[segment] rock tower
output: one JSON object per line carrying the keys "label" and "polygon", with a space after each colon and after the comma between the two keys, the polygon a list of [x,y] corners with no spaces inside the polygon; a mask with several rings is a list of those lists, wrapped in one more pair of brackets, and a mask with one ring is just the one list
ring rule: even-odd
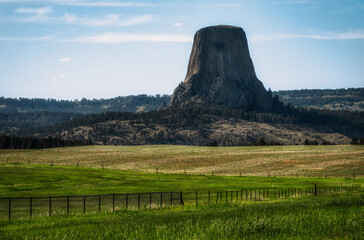
{"label": "rock tower", "polygon": [[214,105],[222,105],[231,108],[254,107],[268,109],[272,108],[272,98],[256,75],[252,61],[250,57],[246,35],[242,28],[232,26],[221,25],[203,28],[196,32],[189,62],[186,78],[174,91],[171,101],[171,106],[181,106],[193,104]]}

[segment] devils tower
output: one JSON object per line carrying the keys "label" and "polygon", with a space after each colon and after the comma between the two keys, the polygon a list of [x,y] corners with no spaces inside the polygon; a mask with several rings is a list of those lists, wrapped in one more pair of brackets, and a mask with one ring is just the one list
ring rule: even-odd
{"label": "devils tower", "polygon": [[231,108],[254,107],[268,109],[272,107],[272,98],[256,75],[252,61],[250,57],[246,35],[242,28],[232,26],[220,25],[203,28],[196,32],[188,66],[188,70],[185,79],[174,91],[171,101],[171,106],[183,106],[193,104],[216,105],[222,105]]}

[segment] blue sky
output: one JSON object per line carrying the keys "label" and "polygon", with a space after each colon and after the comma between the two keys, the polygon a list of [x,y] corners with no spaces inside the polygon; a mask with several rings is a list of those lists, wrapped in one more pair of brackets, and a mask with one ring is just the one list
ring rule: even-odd
{"label": "blue sky", "polygon": [[184,81],[194,33],[200,28],[212,25],[222,24],[239,26],[243,28],[247,34],[250,51],[257,75],[267,89],[277,90],[306,88],[311,89],[364,87],[364,0],[239,0],[168,1],[158,0],[151,1],[81,0],[0,0],[0,96],[9,97],[52,98],[61,99],[106,98],[136,94],[171,94],[180,81]]}

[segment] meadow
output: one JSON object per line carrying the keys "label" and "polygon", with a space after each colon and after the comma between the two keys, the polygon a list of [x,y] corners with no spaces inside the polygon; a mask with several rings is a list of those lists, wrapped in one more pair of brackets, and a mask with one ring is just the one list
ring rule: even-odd
{"label": "meadow", "polygon": [[361,209],[362,201],[359,195],[329,195],[325,196],[299,198],[279,201],[207,205],[177,207],[147,210],[132,210],[101,214],[43,217],[24,220],[0,221],[0,236],[4,239],[361,239]]}
{"label": "meadow", "polygon": [[[312,188],[316,184],[320,187],[363,185],[362,173],[364,148],[360,146],[288,146],[266,147],[227,147],[223,148],[178,146],[136,146],[132,147],[106,146],[81,147],[37,150],[0,150],[0,197],[23,197],[66,196],[120,193],[157,192],[182,191],[185,202],[184,206],[178,206],[137,210],[130,209],[126,210],[118,209],[114,212],[106,211],[99,213],[75,213],[51,216],[43,216],[8,219],[4,218],[0,219],[0,239],[174,239],[360,239],[361,230],[362,192],[336,193],[323,196],[303,196],[287,198],[264,198],[260,201],[232,201],[207,204],[207,192],[214,194],[218,192],[259,189],[274,191],[286,189],[303,189]],[[323,168],[310,171],[305,175],[303,169],[315,165]],[[199,205],[194,202],[195,191],[199,192]],[[257,164],[254,169],[251,164],[254,160]],[[233,163],[227,164],[229,157]],[[329,160],[337,164],[328,164]],[[289,171],[293,174],[283,174]]]}
{"label": "meadow", "polygon": [[0,150],[0,163],[12,163],[74,166],[111,169],[138,172],[154,172],[173,173],[180,173],[194,174],[236,176],[241,174],[245,176],[288,176],[313,176],[322,177],[327,175],[331,177],[345,177],[362,176],[364,172],[364,146],[356,145],[313,146],[278,146],[208,147],[161,145],[146,145],[144,146],[94,146],[46,149],[36,150]]}

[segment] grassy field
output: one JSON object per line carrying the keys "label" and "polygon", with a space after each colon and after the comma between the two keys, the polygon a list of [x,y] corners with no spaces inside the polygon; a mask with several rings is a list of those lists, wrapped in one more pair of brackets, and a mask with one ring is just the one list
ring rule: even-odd
{"label": "grassy field", "polygon": [[245,203],[190,206],[149,210],[135,210],[121,211],[113,213],[66,216],[44,217],[28,220],[0,221],[0,233],[1,239],[142,239],[361,239],[361,211],[362,201],[359,195],[333,195],[327,196],[311,197],[292,199],[275,202],[263,202]]}
{"label": "grassy field", "polygon": [[[212,204],[208,205],[206,199],[196,206],[194,200],[194,191],[204,192],[206,197],[207,190],[213,192],[246,189],[261,189],[280,190],[290,188],[310,188],[317,184],[321,186],[336,186],[363,185],[363,168],[364,148],[360,146],[292,146],[270,147],[229,147],[149,146],[122,147],[118,146],[91,146],[85,147],[33,150],[0,150],[0,197],[26,197],[91,195],[95,194],[180,191],[184,193],[185,206],[138,210],[117,210],[112,213],[108,204],[100,214],[89,212],[83,216],[81,204],[78,212],[47,217],[39,216],[29,219],[29,205],[27,201],[17,213],[15,206],[13,221],[6,220],[7,201],[2,207],[3,218],[0,218],[0,239],[361,239],[362,192],[349,193],[276,199],[268,198],[263,201],[249,201]],[[15,218],[19,213],[24,211],[25,217]],[[43,209],[47,215],[47,201]],[[266,177],[268,171],[272,177]],[[241,170],[243,176],[238,176]],[[160,169],[157,174],[155,168]],[[352,177],[353,172],[357,178]]]}
{"label": "grassy field", "polygon": [[364,180],[360,177],[355,179],[349,178],[299,177],[272,177],[226,176],[194,175],[132,172],[115,170],[74,167],[38,165],[16,164],[0,164],[0,197],[29,197],[52,196],[83,195],[118,193],[152,192],[169,191],[181,191],[185,192],[198,190],[199,191],[216,191],[267,188],[271,189],[294,188],[300,188],[313,187],[315,183],[321,186],[334,186],[343,185],[362,184]]}
{"label": "grassy field", "polygon": [[82,167],[102,168],[140,172],[156,172],[157,167],[159,172],[168,173],[182,173],[186,170],[187,174],[209,174],[235,176],[240,175],[240,171],[244,176],[287,176],[322,176],[341,177],[364,176],[364,146],[354,146],[350,145],[336,146],[275,146],[253,147],[215,147],[175,146],[168,145],[164,146],[152,146],[95,146],[33,150],[0,150],[0,163],[24,163],[53,165],[74,166],[78,164]]}

